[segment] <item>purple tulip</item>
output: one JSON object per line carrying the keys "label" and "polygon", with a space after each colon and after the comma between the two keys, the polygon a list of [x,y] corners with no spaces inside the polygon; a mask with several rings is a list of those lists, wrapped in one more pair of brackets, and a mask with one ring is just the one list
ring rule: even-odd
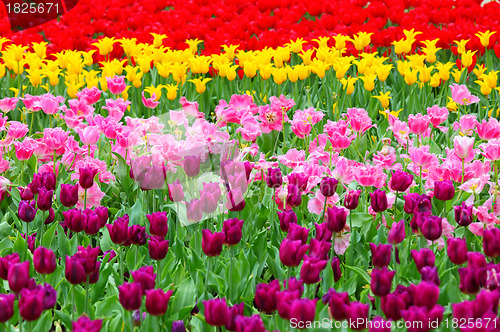
{"label": "purple tulip", "polygon": [[21,200],[25,200],[30,201],[34,198],[34,194],[31,189],[30,186],[25,187],[27,188],[19,187],[18,188],[19,192],[21,199]]}
{"label": "purple tulip", "polygon": [[86,221],[84,230],[87,235],[94,235],[98,233],[100,228],[101,222],[100,218],[96,212],[90,209],[87,209],[82,212],[84,213]]}
{"label": "purple tulip", "polygon": [[211,299],[213,300],[203,301],[203,304],[205,308],[205,319],[208,324],[212,326],[221,326],[225,325],[228,319],[229,313],[227,305],[225,299]]}
{"label": "purple tulip", "polygon": [[302,244],[306,244],[307,242],[308,237],[309,233],[309,229],[308,229],[297,224],[292,224],[289,229],[289,231],[286,238],[287,239],[291,241],[301,241]]}
{"label": "purple tulip", "polygon": [[393,323],[383,319],[383,318],[379,316],[375,316],[368,325],[369,325],[368,332],[391,332],[391,327]]}
{"label": "purple tulip", "polygon": [[97,265],[97,258],[99,254],[100,250],[100,248],[98,247],[94,248],[89,245],[89,246],[86,247],[78,246],[78,250],[76,254],[74,255],[80,262],[83,266],[86,274],[88,275],[92,274],[95,270]]}
{"label": "purple tulip", "polygon": [[50,274],[54,272],[56,268],[56,258],[54,252],[51,250],[40,246],[34,251],[33,258],[34,267],[37,272],[41,274]]}
{"label": "purple tulip", "polygon": [[426,218],[425,218],[423,222],[420,226],[421,231],[423,236],[428,240],[430,241],[434,241],[438,240],[441,236],[443,231],[442,227],[442,223],[443,219],[437,216],[430,216]]}
{"label": "purple tulip", "polygon": [[286,202],[291,208],[301,205],[302,201],[302,194],[298,186],[293,184],[289,184],[288,187],[288,192],[286,200]]}
{"label": "purple tulip", "polygon": [[495,258],[500,256],[500,229],[496,228],[491,228],[493,229],[486,229],[484,230],[483,239],[483,247],[485,255],[490,257]]}
{"label": "purple tulip", "polygon": [[447,180],[443,181],[438,181],[434,182],[434,198],[444,201],[452,200],[455,194],[455,189],[452,180]]}
{"label": "purple tulip", "polygon": [[348,214],[347,210],[342,207],[332,206],[334,207],[327,207],[326,212],[326,218],[327,228],[333,233],[337,233],[341,232],[344,228],[346,224]]}
{"label": "purple tulip", "polygon": [[352,210],[356,209],[359,204],[359,197],[361,193],[361,190],[355,190],[353,191],[348,191],[344,198],[344,205],[347,209]]}
{"label": "purple tulip", "polygon": [[172,294],[173,294],[173,290],[168,290],[170,291],[165,292],[161,289],[152,289],[146,291],[146,309],[149,314],[155,316],[161,316],[165,314],[167,310],[169,301]]}
{"label": "purple tulip", "polygon": [[225,238],[224,232],[218,232],[212,233],[212,231],[207,229],[202,229],[202,249],[205,254],[210,257],[214,257],[220,255]]}
{"label": "purple tulip", "polygon": [[155,275],[153,266],[144,266],[139,269],[140,270],[132,271],[131,272],[132,277],[134,280],[134,282],[138,283],[141,285],[142,293],[146,295],[146,291],[154,288],[155,286],[156,274]]}
{"label": "purple tulip", "polygon": [[172,327],[171,332],[186,332],[186,329],[183,321],[181,320],[177,321],[175,321],[172,323]]}
{"label": "purple tulip", "polygon": [[41,186],[45,187],[48,190],[52,190],[53,192],[56,188],[56,177],[55,173],[51,172],[47,172],[40,174],[41,176]]}
{"label": "purple tulip", "polygon": [[25,222],[32,222],[35,218],[36,213],[37,209],[35,207],[35,201],[31,202],[23,200],[24,201],[20,201],[18,209],[18,213],[19,219],[20,219]]}
{"label": "purple tulip", "polygon": [[128,311],[132,311],[140,309],[142,302],[142,288],[141,284],[135,282],[131,283],[126,282],[122,285],[118,286],[119,292],[119,301],[123,308]]}
{"label": "purple tulip", "polygon": [[14,309],[14,303],[15,295],[12,293],[8,294],[0,294],[0,323],[4,323],[8,321],[13,317]]}
{"label": "purple tulip", "polygon": [[322,240],[318,240],[314,238],[310,241],[309,255],[310,257],[314,257],[319,259],[322,260],[328,260],[328,255],[330,251],[332,244],[329,242]]}
{"label": "purple tulip", "polygon": [[372,254],[372,258],[373,266],[377,268],[381,268],[385,267],[389,265],[391,260],[391,256],[392,246],[388,244],[381,244],[383,243],[376,245],[374,243],[370,243],[370,249]]}
{"label": "purple tulip", "polygon": [[333,269],[334,282],[338,282],[341,278],[342,276],[342,272],[340,266],[340,259],[336,256],[332,258],[331,265],[332,271]]}
{"label": "purple tulip", "polygon": [[249,317],[241,315],[236,316],[235,321],[235,330],[232,331],[241,332],[266,332],[266,330],[261,317],[257,314],[255,314]]}
{"label": "purple tulip", "polygon": [[468,206],[467,206],[464,201],[460,206],[454,206],[455,216],[455,220],[459,226],[463,226],[465,227],[471,224],[473,220],[472,207],[472,205]]}
{"label": "purple tulip", "polygon": [[334,290],[336,289],[330,288],[327,293],[323,296],[322,301],[324,304],[328,304],[332,317],[336,320],[340,321],[346,319],[347,317],[346,309],[349,304],[349,296],[347,292],[343,293],[339,293]]}
{"label": "purple tulip", "polygon": [[236,218],[232,218],[232,219],[225,220],[223,224],[223,232],[225,236],[225,238],[224,243],[230,246],[238,244],[241,240],[242,236],[242,229],[244,221]]}
{"label": "purple tulip", "polygon": [[331,242],[333,234],[328,228],[326,222],[321,223],[323,224],[319,224],[315,223],[316,236],[314,237],[318,240],[323,241],[327,241]]}
{"label": "purple tulip", "polygon": [[386,194],[386,192],[379,189],[376,189],[374,192],[370,193],[370,203],[373,210],[376,213],[385,211],[388,207],[388,202]]}
{"label": "purple tulip", "polygon": [[184,198],[184,194],[182,186],[179,180],[175,180],[172,184],[168,184],[168,191],[169,199],[173,202],[179,202],[183,200]]}
{"label": "purple tulip", "polygon": [[307,187],[308,181],[309,176],[303,173],[292,173],[287,176],[288,180],[288,183],[291,184],[296,185],[301,192],[305,191]]}
{"label": "purple tulip", "polygon": [[73,232],[78,233],[84,230],[87,222],[86,217],[86,215],[82,213],[82,211],[78,209],[74,209],[70,210],[61,212],[63,213],[64,221],[64,225]]}
{"label": "purple tulip", "polygon": [[305,327],[310,324],[315,320],[317,299],[297,299],[292,302],[290,309],[290,319],[296,321],[298,328]]}
{"label": "purple tulip", "polygon": [[310,257],[305,255],[303,264],[302,265],[300,273],[301,279],[305,284],[314,284],[320,282],[320,275],[321,271],[325,268],[327,264],[327,260],[321,260],[315,257]]}
{"label": "purple tulip", "polygon": [[440,281],[439,276],[437,270],[437,268],[435,267],[424,266],[421,271],[421,272],[422,281],[425,281],[433,283],[438,286],[440,285]]}
{"label": "purple tulip", "polygon": [[150,223],[150,227],[149,228],[150,234],[154,236],[165,237],[168,231],[168,223],[167,212],[157,212],[150,214],[146,215],[146,216]]}
{"label": "purple tulip", "polygon": [[392,176],[389,185],[392,190],[395,191],[400,192],[404,192],[409,188],[413,181],[413,175],[412,175],[400,170],[398,170],[394,172],[393,171]]}
{"label": "purple tulip", "polygon": [[146,228],[143,226],[135,225],[133,225],[128,228],[128,238],[132,244],[140,246],[144,245],[147,241],[147,237]]}
{"label": "purple tulip", "polygon": [[459,268],[458,271],[460,278],[460,282],[459,287],[460,291],[466,294],[471,294],[469,295],[475,294],[479,291],[480,287],[479,281],[476,276],[477,276],[476,269],[467,267],[469,268]]}
{"label": "purple tulip", "polygon": [[227,193],[226,198],[227,199],[226,204],[226,208],[230,211],[234,212],[238,212],[244,209],[245,207],[245,201],[242,190],[241,188],[237,187],[238,188],[234,188]]}
{"label": "purple tulip", "polygon": [[432,250],[431,250],[427,248],[423,248],[419,251],[415,250],[411,250],[411,254],[414,260],[416,265],[419,272],[419,274],[424,266],[434,267],[435,265],[435,256]]}
{"label": "purple tulip", "polygon": [[405,230],[405,222],[406,221],[402,220],[400,221],[392,224],[390,231],[389,231],[387,239],[390,244],[395,245],[399,244],[400,243],[404,240],[406,235]]}
{"label": "purple tulip", "polygon": [[263,312],[269,314],[274,312],[277,308],[276,297],[276,293],[281,290],[279,282],[280,281],[275,279],[267,284],[263,283],[256,285],[255,300],[255,304],[258,309]]}
{"label": "purple tulip", "polygon": [[330,197],[334,195],[336,191],[338,184],[338,180],[334,178],[326,177],[321,180],[320,185],[320,191],[322,195],[326,197]]}
{"label": "purple tulip", "polygon": [[59,197],[62,205],[66,207],[73,207],[77,203],[79,198],[78,193],[78,188],[79,188],[78,184],[73,185],[67,184],[61,184],[61,188],[60,195]]}
{"label": "purple tulip", "polygon": [[34,321],[38,319],[44,310],[43,305],[43,300],[44,294],[37,289],[32,289],[32,290],[25,288],[20,292],[19,307],[19,312],[22,318],[27,321]]}
{"label": "purple tulip", "polygon": [[129,217],[127,214],[122,217],[118,217],[114,223],[112,224],[108,224],[106,225],[112,242],[118,245],[121,245],[127,242],[128,238],[128,231]]}
{"label": "purple tulip", "polygon": [[102,320],[92,320],[83,314],[76,322],[72,322],[72,332],[98,332],[101,330],[102,324]]}
{"label": "purple tulip", "polygon": [[236,320],[239,317],[243,317],[244,311],[244,303],[240,303],[228,308],[228,317],[226,322],[224,326],[229,331],[237,331]]}
{"label": "purple tulip", "polygon": [[98,171],[97,169],[86,167],[88,168],[79,168],[79,184],[83,189],[87,189],[91,188],[94,184],[94,178]]}
{"label": "purple tulip", "polygon": [[448,257],[453,264],[460,265],[467,261],[467,255],[468,251],[467,249],[467,245],[464,239],[458,238],[447,238],[447,251]]}
{"label": "purple tulip", "polygon": [[293,210],[289,209],[287,210],[281,211],[277,211],[278,218],[280,222],[280,227],[283,232],[288,232],[290,224],[294,223],[295,224],[296,224],[298,219],[296,214]]}
{"label": "purple tulip", "polygon": [[165,258],[168,252],[169,246],[169,242],[168,240],[164,240],[164,238],[151,236],[149,239],[148,244],[148,251],[151,258],[155,260],[161,260]]}
{"label": "purple tulip", "polygon": [[357,302],[351,302],[346,308],[346,313],[350,328],[354,330],[362,330],[366,328],[366,324],[368,316],[369,305]]}
{"label": "purple tulip", "polygon": [[10,255],[6,255],[5,257],[0,257],[0,278],[7,281],[8,273],[10,266],[16,264],[20,262],[19,255],[16,251],[14,253]]}
{"label": "purple tulip", "polygon": [[7,278],[10,290],[13,292],[18,293],[24,288],[28,286],[29,279],[30,275],[30,261],[23,261],[25,262],[11,264],[9,268]]}
{"label": "purple tulip", "polygon": [[388,271],[386,267],[382,269],[373,269],[371,277],[371,289],[374,295],[381,297],[385,296],[390,293],[392,285],[392,281],[396,271]]}
{"label": "purple tulip", "polygon": [[281,187],[283,182],[281,169],[277,168],[269,168],[267,173],[266,182],[268,187],[275,189]]}
{"label": "purple tulip", "polygon": [[41,294],[40,296],[42,297],[43,309],[46,310],[54,308],[57,302],[57,293],[55,289],[49,284],[45,283],[46,284],[37,286],[37,288]]}
{"label": "purple tulip", "polygon": [[280,259],[283,265],[290,267],[298,266],[302,260],[302,259],[309,248],[309,245],[303,245],[301,241],[293,241],[285,238],[281,244],[279,252]]}
{"label": "purple tulip", "polygon": [[278,313],[280,317],[284,319],[289,320],[291,319],[291,309],[292,303],[296,300],[300,299],[300,293],[296,291],[288,290],[284,290],[286,291],[281,291],[276,293],[276,298]]}

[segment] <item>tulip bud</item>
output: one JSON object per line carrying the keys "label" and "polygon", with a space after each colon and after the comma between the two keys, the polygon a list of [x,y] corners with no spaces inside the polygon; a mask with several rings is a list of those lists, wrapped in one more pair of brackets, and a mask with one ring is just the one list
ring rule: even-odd
{"label": "tulip bud", "polygon": [[332,258],[331,265],[333,271],[334,281],[334,282],[338,282],[341,278],[342,276],[342,272],[340,266],[340,259],[336,256]]}
{"label": "tulip bud", "polygon": [[392,285],[392,281],[396,271],[388,271],[386,267],[382,269],[373,269],[371,277],[371,289],[374,295],[381,297],[385,296],[390,293]]}
{"label": "tulip bud", "polygon": [[146,291],[146,309],[149,314],[155,316],[161,316],[165,314],[167,310],[169,301],[172,294],[173,294],[173,290],[170,290],[165,293],[162,289],[154,289]]}
{"label": "tulip bud", "polygon": [[425,307],[430,310],[436,305],[439,297],[439,287],[433,283],[424,281],[419,284],[410,286],[414,289],[413,295],[414,305],[418,306]]}
{"label": "tulip bud", "polygon": [[396,170],[398,171],[393,172],[392,175],[389,185],[390,187],[393,191],[402,192],[406,191],[412,183],[413,181],[413,175],[412,175],[400,170]]}
{"label": "tulip bud", "polygon": [[311,325],[315,318],[316,311],[316,307],[317,299],[297,299],[292,302],[290,309],[290,319],[294,319],[300,326],[306,326]]}
{"label": "tulip bud", "polygon": [[142,288],[141,284],[135,282],[131,283],[126,282],[122,285],[118,286],[119,292],[119,301],[123,308],[128,311],[132,311],[140,309],[142,302]]}
{"label": "tulip bud", "polygon": [[21,292],[19,302],[19,312],[22,318],[27,321],[34,321],[38,319],[42,313],[44,308],[43,307],[43,294],[40,293],[38,289],[28,290],[30,289],[23,289]]}
{"label": "tulip bud", "polygon": [[90,235],[94,235],[98,233],[100,228],[101,223],[100,220],[99,216],[94,211],[90,209],[87,209],[82,212],[85,216],[86,221],[84,230],[86,234]]}
{"label": "tulip bud", "polygon": [[34,267],[37,272],[41,274],[50,274],[54,272],[56,268],[56,260],[55,255],[53,251],[44,247],[38,247],[34,252],[33,259]]}
{"label": "tulip bud", "polygon": [[440,281],[439,276],[437,270],[437,268],[435,267],[424,266],[421,271],[421,273],[422,281],[426,281],[434,284],[438,286],[440,285]]}
{"label": "tulip bud", "polygon": [[275,189],[281,187],[283,182],[281,170],[278,168],[269,168],[267,174],[266,182],[268,187]]}
{"label": "tulip bud", "polygon": [[62,205],[66,207],[72,207],[78,203],[78,184],[73,185],[67,184],[61,184],[60,199]]}
{"label": "tulip bud", "polygon": [[207,229],[202,229],[202,249],[205,254],[210,257],[214,257],[220,255],[225,238],[224,232],[218,232],[212,233],[212,231]]}
{"label": "tulip bud", "polygon": [[401,319],[401,310],[406,310],[406,304],[404,299],[404,295],[397,292],[393,292],[382,298],[381,305],[383,311],[387,319],[391,319],[395,321]]}
{"label": "tulip bud", "polygon": [[84,267],[78,258],[73,256],[66,256],[65,272],[65,276],[68,281],[73,285],[80,284],[86,281],[86,275]]}
{"label": "tulip bud", "polygon": [[373,244],[375,243],[370,243],[370,249],[372,254],[372,258],[373,266],[377,268],[381,268],[385,267],[389,265],[391,260],[391,256],[392,246],[388,244],[383,244],[381,243],[377,245]]}
{"label": "tulip bud", "polygon": [[459,287],[460,291],[466,294],[475,294],[479,291],[480,287],[479,281],[477,280],[476,275],[476,270],[472,268],[459,268],[458,271],[460,278],[460,282]]}
{"label": "tulip bud", "polygon": [[169,242],[168,240],[164,240],[164,238],[151,236],[149,239],[148,246],[148,251],[151,258],[155,260],[161,260],[165,258],[168,251],[169,246]]}
{"label": "tulip bud", "polygon": [[12,293],[8,294],[0,294],[0,323],[4,323],[8,321],[13,317],[14,309],[14,303],[15,295]]}
{"label": "tulip bud", "polygon": [[344,205],[347,209],[352,210],[356,209],[359,203],[359,197],[361,193],[361,190],[353,190],[355,191],[350,191],[345,195],[344,200]]}
{"label": "tulip bud", "polygon": [[76,322],[72,322],[72,332],[98,332],[101,330],[102,324],[102,320],[89,320],[91,319],[84,315],[82,315]]}
{"label": "tulip bud", "polygon": [[56,188],[56,178],[55,173],[51,172],[46,172],[41,174],[41,186],[45,187],[48,191],[52,190],[53,192]]}
{"label": "tulip bud", "polygon": [[20,201],[18,209],[18,215],[21,220],[25,222],[32,222],[35,218],[36,213],[35,202],[29,203],[31,202],[27,201],[23,200],[24,201]]}
{"label": "tulip bud", "polygon": [[348,216],[347,210],[341,207],[334,206],[332,207],[327,207],[326,212],[326,221],[328,229],[333,233],[337,233],[341,232],[344,228],[346,224],[347,218],[347,214]]}
{"label": "tulip bud", "polygon": [[65,226],[72,231],[76,233],[80,232],[84,230],[87,222],[86,217],[86,215],[82,213],[82,211],[78,209],[71,209],[73,210],[63,211],[64,223]]}
{"label": "tulip bud", "polygon": [[221,326],[225,325],[229,315],[227,304],[225,299],[211,299],[213,300],[203,301],[203,304],[205,308],[205,319],[208,324],[212,326]]}
{"label": "tulip bud", "polygon": [[175,321],[172,323],[172,327],[171,332],[186,332],[186,329],[183,321],[181,320],[177,321]]}
{"label": "tulip bud", "polygon": [[21,199],[21,200],[25,200],[29,201],[33,199],[34,198],[34,194],[29,186],[25,187],[27,188],[18,187],[19,192]]}
{"label": "tulip bud", "polygon": [[369,325],[368,332],[391,332],[391,330],[392,322],[385,320],[381,317],[379,316],[375,316],[368,325]]}
{"label": "tulip bud", "polygon": [[[329,242],[322,240],[318,240],[314,238],[310,241],[309,255],[310,257],[314,257],[319,259],[322,260],[328,260],[328,255],[330,251],[332,244]],[[307,242],[307,237],[306,240]]]}
{"label": "tulip bud", "polygon": [[370,196],[371,206],[374,212],[376,212],[376,213],[385,211],[388,207],[388,202],[386,194],[386,192],[379,189],[377,189],[372,193],[370,193]]}
{"label": "tulip bud", "polygon": [[88,189],[92,187],[94,183],[94,178],[98,171],[97,169],[91,168],[79,168],[79,185],[84,189]]}
{"label": "tulip bud", "polygon": [[349,300],[349,296],[347,292],[341,293],[336,292],[333,288],[330,288],[327,293],[323,296],[322,303],[328,304],[330,309],[331,315],[335,320],[341,321],[347,319],[347,314],[346,310],[350,302]]}
{"label": "tulip bud", "polygon": [[114,223],[112,224],[107,224],[106,226],[108,230],[111,239],[114,244],[120,245],[128,241],[128,227],[129,219],[128,215],[124,215],[123,217],[118,217]]}
{"label": "tulip bud", "polygon": [[201,158],[202,157],[193,155],[194,156],[185,156],[184,159],[184,164],[183,164],[186,175],[190,177],[194,177],[198,175],[200,171],[201,159]]}
{"label": "tulip bud", "polygon": [[24,288],[28,286],[30,270],[30,261],[25,261],[21,263],[15,263],[10,266],[8,272],[7,278],[9,285],[10,290],[13,292],[18,293]]}
{"label": "tulip bud", "polygon": [[368,316],[369,305],[357,302],[353,302],[346,306],[346,312],[349,325],[352,329],[357,330],[362,330],[366,328]]}
{"label": "tulip bud", "polygon": [[293,184],[289,184],[288,187],[288,192],[286,202],[291,208],[299,206],[302,202],[302,195],[300,190],[299,187]]}
{"label": "tulip bud", "polygon": [[290,224],[294,223],[296,224],[298,219],[296,214],[293,210],[289,209],[291,210],[277,211],[278,218],[280,222],[280,227],[283,232],[288,232]]}
{"label": "tulip bud", "polygon": [[411,250],[411,254],[414,260],[416,265],[419,272],[419,274],[424,266],[434,267],[435,265],[435,256],[432,250],[431,250],[427,248],[423,248],[419,251],[415,250]]}
{"label": "tulip bud", "polygon": [[322,195],[326,197],[330,197],[334,195],[336,191],[338,184],[338,180],[334,178],[332,178],[326,177],[321,180],[320,185],[320,190]]}
{"label": "tulip bud", "polygon": [[292,304],[294,300],[300,299],[300,293],[295,291],[285,290],[276,293],[276,297],[278,313],[280,317],[284,319],[289,320],[291,319],[290,313],[291,309],[291,304]]}
{"label": "tulip bud", "polygon": [[471,206],[467,206],[464,201],[460,206],[454,206],[455,216],[455,221],[456,221],[458,225],[466,227],[472,223],[473,219],[472,208],[472,204]]}
{"label": "tulip bud", "polygon": [[411,193],[404,196],[404,211],[408,214],[413,214],[416,206],[416,200],[419,195],[418,193]]}
{"label": "tulip bud", "polygon": [[10,266],[20,262],[19,258],[19,254],[15,251],[14,253],[10,255],[6,255],[5,257],[0,257],[0,278],[7,281],[8,271],[10,267]]}
{"label": "tulip bud", "polygon": [[249,317],[241,315],[236,316],[235,321],[235,330],[233,331],[240,332],[264,332],[268,331],[265,328],[264,324],[260,315],[256,314],[253,315]]}
{"label": "tulip bud", "polygon": [[179,180],[177,180],[171,184],[168,184],[168,189],[169,199],[173,202],[179,202],[183,200],[184,198],[184,194],[182,186]]}
{"label": "tulip bud", "polygon": [[109,215],[108,217],[109,211],[108,213],[108,208],[103,206],[97,206],[99,207],[95,207],[94,211],[98,216],[100,220],[100,227],[98,228],[103,228],[106,224],[108,221]]}
{"label": "tulip bud", "polygon": [[156,213],[146,215],[147,219],[149,220],[150,224],[149,231],[150,229],[150,234],[154,236],[165,237],[168,231],[168,222],[167,213],[165,212],[154,212]]}
{"label": "tulip bud", "polygon": [[434,197],[440,200],[445,201],[451,200],[454,197],[455,193],[455,189],[453,185],[453,181],[451,180],[447,180],[445,181],[438,181],[434,182]]}
{"label": "tulip bud", "polygon": [[402,242],[406,236],[405,231],[405,222],[406,221],[402,220],[400,221],[392,224],[391,228],[388,234],[388,242],[393,245],[396,245]]}
{"label": "tulip bud", "polygon": [[333,233],[327,228],[327,223],[325,222],[321,223],[323,224],[319,224],[315,223],[316,236],[314,237],[318,240],[323,241],[331,241]]}
{"label": "tulip bud", "polygon": [[49,213],[47,217],[44,222],[45,225],[47,225],[53,222],[55,218],[55,214],[53,208],[50,208],[49,211]]}
{"label": "tulip bud", "polygon": [[145,294],[147,290],[153,289],[155,286],[156,275],[154,272],[154,268],[151,266],[144,266],[139,269],[140,270],[132,271],[131,272],[132,277],[134,280],[134,282],[138,283],[141,285],[142,293]]}
{"label": "tulip bud", "polygon": [[297,224],[292,224],[287,235],[286,239],[293,241],[300,241],[303,245],[307,243],[307,241],[309,233],[309,229],[308,229]]}
{"label": "tulip bud", "polygon": [[224,243],[228,245],[234,245],[238,244],[241,240],[242,236],[242,229],[244,221],[236,218],[232,218],[232,219],[225,220],[223,224],[223,232],[225,236],[225,238]]}
{"label": "tulip bud", "polygon": [[263,312],[269,314],[274,312],[277,308],[276,297],[276,293],[281,290],[279,280],[275,279],[267,284],[263,283],[256,285],[255,300],[255,304],[258,309]]}
{"label": "tulip bud", "polygon": [[461,265],[467,261],[467,245],[464,239],[458,238],[448,238],[447,241],[447,253],[449,258],[451,262],[457,265]]}

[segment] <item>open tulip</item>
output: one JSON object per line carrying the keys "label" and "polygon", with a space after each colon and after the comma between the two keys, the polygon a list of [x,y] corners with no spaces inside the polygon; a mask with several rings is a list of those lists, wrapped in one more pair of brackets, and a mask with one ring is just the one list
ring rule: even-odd
{"label": "open tulip", "polygon": [[152,289],[146,291],[146,309],[148,313],[154,316],[160,316],[165,314],[167,310],[168,304],[170,298],[174,291],[172,290],[165,292],[161,289]]}

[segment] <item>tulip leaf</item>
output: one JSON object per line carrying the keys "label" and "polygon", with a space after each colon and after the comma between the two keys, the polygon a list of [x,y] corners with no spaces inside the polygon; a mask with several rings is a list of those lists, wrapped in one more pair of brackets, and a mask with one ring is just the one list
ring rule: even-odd
{"label": "tulip leaf", "polygon": [[52,244],[51,246],[53,240],[58,223],[56,222],[57,223],[53,223],[53,225],[48,228],[43,235],[43,241],[44,247],[49,248],[51,248]]}
{"label": "tulip leaf", "polygon": [[181,309],[189,308],[189,313],[193,307],[195,303],[196,287],[193,281],[190,277],[188,277],[182,281],[176,289],[174,295],[172,303],[170,312],[176,314],[174,313],[179,313],[178,319],[182,319],[186,318],[180,314]]}
{"label": "tulip leaf", "polygon": [[57,235],[58,243],[58,249],[61,254],[61,259],[62,257],[63,262],[65,262],[67,256],[71,255],[71,245],[67,235],[65,234],[63,229],[60,223],[56,223],[57,231],[58,237]]}
{"label": "tulip leaf", "polygon": [[118,297],[119,296],[115,294],[113,295],[108,297],[104,300],[96,303],[95,306],[95,315],[98,317],[111,317],[117,315],[121,315],[122,311],[122,307],[119,302]]}
{"label": "tulip leaf", "polygon": [[104,293],[103,291],[106,286],[108,283],[108,279],[113,269],[113,265],[108,263],[107,267],[99,272],[99,278],[97,283],[93,285],[89,285],[91,288],[91,304],[95,303]]}
{"label": "tulip leaf", "polygon": [[24,261],[26,258],[27,246],[26,241],[21,235],[19,232],[13,246],[13,252],[17,252],[18,253],[20,257],[20,261]]}
{"label": "tulip leaf", "polygon": [[46,310],[37,321],[35,327],[34,326],[34,331],[49,331],[52,325],[52,314],[50,310]]}
{"label": "tulip leaf", "polygon": [[354,266],[344,265],[346,268],[351,270],[355,272],[360,276],[369,284],[371,281],[371,279],[367,272],[363,270],[360,268]]}
{"label": "tulip leaf", "polygon": [[57,318],[59,318],[64,325],[68,330],[72,328],[72,324],[70,315],[62,311],[58,310],[54,310],[54,313]]}
{"label": "tulip leaf", "polygon": [[130,210],[129,215],[130,225],[144,225],[144,214],[142,205],[142,201],[140,199],[135,202],[135,203]]}

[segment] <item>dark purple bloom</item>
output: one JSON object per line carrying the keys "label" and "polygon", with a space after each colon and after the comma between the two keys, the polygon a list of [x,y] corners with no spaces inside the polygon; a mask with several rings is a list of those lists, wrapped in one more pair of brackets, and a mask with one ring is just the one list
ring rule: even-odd
{"label": "dark purple bloom", "polygon": [[149,238],[148,245],[148,251],[151,258],[155,260],[161,260],[165,258],[168,252],[169,246],[169,242],[168,240],[164,240],[164,238],[158,237],[153,237],[153,236]]}
{"label": "dark purple bloom", "polygon": [[348,214],[347,210],[342,207],[332,206],[334,207],[327,207],[326,212],[326,221],[328,229],[333,233],[337,233],[341,232],[344,228],[346,224]]}
{"label": "dark purple bloom", "polygon": [[266,182],[268,187],[275,189],[281,187],[283,182],[281,169],[277,168],[269,168],[267,173]]}
{"label": "dark purple bloom", "polygon": [[205,308],[205,318],[207,323],[212,326],[224,326],[228,320],[229,312],[225,299],[211,299],[213,300],[203,301],[203,304]]}
{"label": "dark purple bloom", "polygon": [[265,313],[270,313],[274,312],[277,308],[276,297],[276,293],[281,290],[279,282],[280,281],[275,279],[267,284],[263,283],[256,285],[255,300],[255,304],[257,308],[261,311]]}
{"label": "dark purple bloom", "polygon": [[390,293],[392,285],[392,280],[395,274],[395,271],[388,271],[386,267],[382,269],[373,269],[371,277],[371,289],[374,295],[382,297]]}
{"label": "dark purple bloom", "polygon": [[372,258],[373,266],[377,268],[382,268],[387,266],[390,264],[391,258],[392,246],[388,244],[383,244],[381,243],[377,245],[373,244],[375,243],[370,243],[370,249],[372,254]]}
{"label": "dark purple bloom", "polygon": [[149,220],[150,224],[149,228],[150,234],[154,236],[165,237],[168,231],[168,223],[167,212],[154,212],[156,213],[148,214],[146,216],[148,220]]}
{"label": "dark purple bloom", "polygon": [[132,244],[141,246],[147,243],[147,235],[145,226],[133,225],[128,228],[128,238]]}
{"label": "dark purple bloom", "polygon": [[388,234],[388,242],[393,245],[396,245],[400,243],[404,240],[406,235],[405,230],[405,222],[406,221],[402,220],[401,221],[393,223],[390,230]]}
{"label": "dark purple bloom", "polygon": [[376,189],[374,192],[370,193],[370,203],[373,210],[376,213],[385,211],[388,207],[388,202],[386,194],[386,192],[379,189]]}
{"label": "dark purple bloom", "polygon": [[66,207],[73,207],[77,203],[79,198],[78,195],[78,184],[73,185],[69,184],[61,184],[61,190],[60,195],[59,197],[62,205]]}
{"label": "dark purple bloom", "polygon": [[396,170],[398,171],[393,172],[392,175],[389,185],[392,190],[394,191],[403,192],[407,190],[412,183],[413,181],[413,175],[412,175],[400,170]]}
{"label": "dark purple bloom", "polygon": [[141,284],[136,282],[132,283],[125,282],[123,285],[118,286],[119,292],[119,301],[125,310],[130,311],[140,309],[142,302],[142,288]]}
{"label": "dark purple bloom", "polygon": [[223,224],[223,232],[225,236],[225,238],[224,243],[228,245],[234,245],[238,244],[241,240],[242,236],[242,229],[244,221],[236,218],[232,218],[232,219],[225,220]]}
{"label": "dark purple bloom", "polygon": [[210,257],[214,257],[220,255],[225,238],[224,232],[218,232],[212,233],[212,231],[207,229],[202,229],[202,249],[205,254]]}
{"label": "dark purple bloom", "polygon": [[434,197],[440,200],[445,201],[451,200],[454,197],[455,193],[455,189],[452,180],[446,180],[444,181],[438,181],[434,182]]}
{"label": "dark purple bloom", "polygon": [[285,238],[281,244],[279,252],[280,259],[283,265],[291,267],[294,266],[298,266],[302,260],[302,259],[309,248],[309,245],[303,245],[301,240],[293,241]]}
{"label": "dark purple bloom", "polygon": [[79,168],[79,185],[84,189],[88,189],[92,187],[94,183],[94,178],[98,171],[97,169],[86,167],[88,168]]}
{"label": "dark purple bloom", "polygon": [[37,210],[35,206],[35,201],[31,202],[23,200],[24,201],[20,201],[18,209],[18,215],[21,220],[25,222],[31,222],[34,220],[36,213]]}
{"label": "dark purple bloom", "polygon": [[56,268],[56,258],[54,252],[51,250],[40,246],[34,251],[33,258],[34,267],[37,272],[41,274],[50,274],[54,272]]}
{"label": "dark purple bloom", "polygon": [[334,178],[326,177],[321,180],[320,185],[320,190],[322,195],[326,197],[330,197],[334,195],[336,191],[338,184],[338,180]]}
{"label": "dark purple bloom", "polygon": [[146,291],[146,309],[149,314],[155,316],[160,316],[165,314],[167,310],[169,301],[172,294],[173,294],[173,290],[168,290],[170,291],[165,292],[161,289],[152,289]]}
{"label": "dark purple bloom", "polygon": [[281,211],[277,211],[278,218],[280,222],[280,227],[282,231],[287,232],[288,232],[290,224],[294,223],[296,224],[298,219],[296,214],[293,210],[289,209],[287,210]]}
{"label": "dark purple bloom", "polygon": [[344,205],[347,209],[352,210],[356,209],[359,203],[359,197],[361,193],[361,190],[355,190],[353,191],[348,191],[344,198]]}
{"label": "dark purple bloom", "polygon": [[468,251],[467,249],[467,245],[464,239],[458,238],[447,238],[447,253],[449,258],[451,262],[457,265],[461,265],[467,261],[467,255]]}
{"label": "dark purple bloom", "polygon": [[11,264],[9,268],[7,278],[10,290],[13,292],[18,293],[24,288],[28,286],[30,274],[30,261],[23,261],[25,262]]}

